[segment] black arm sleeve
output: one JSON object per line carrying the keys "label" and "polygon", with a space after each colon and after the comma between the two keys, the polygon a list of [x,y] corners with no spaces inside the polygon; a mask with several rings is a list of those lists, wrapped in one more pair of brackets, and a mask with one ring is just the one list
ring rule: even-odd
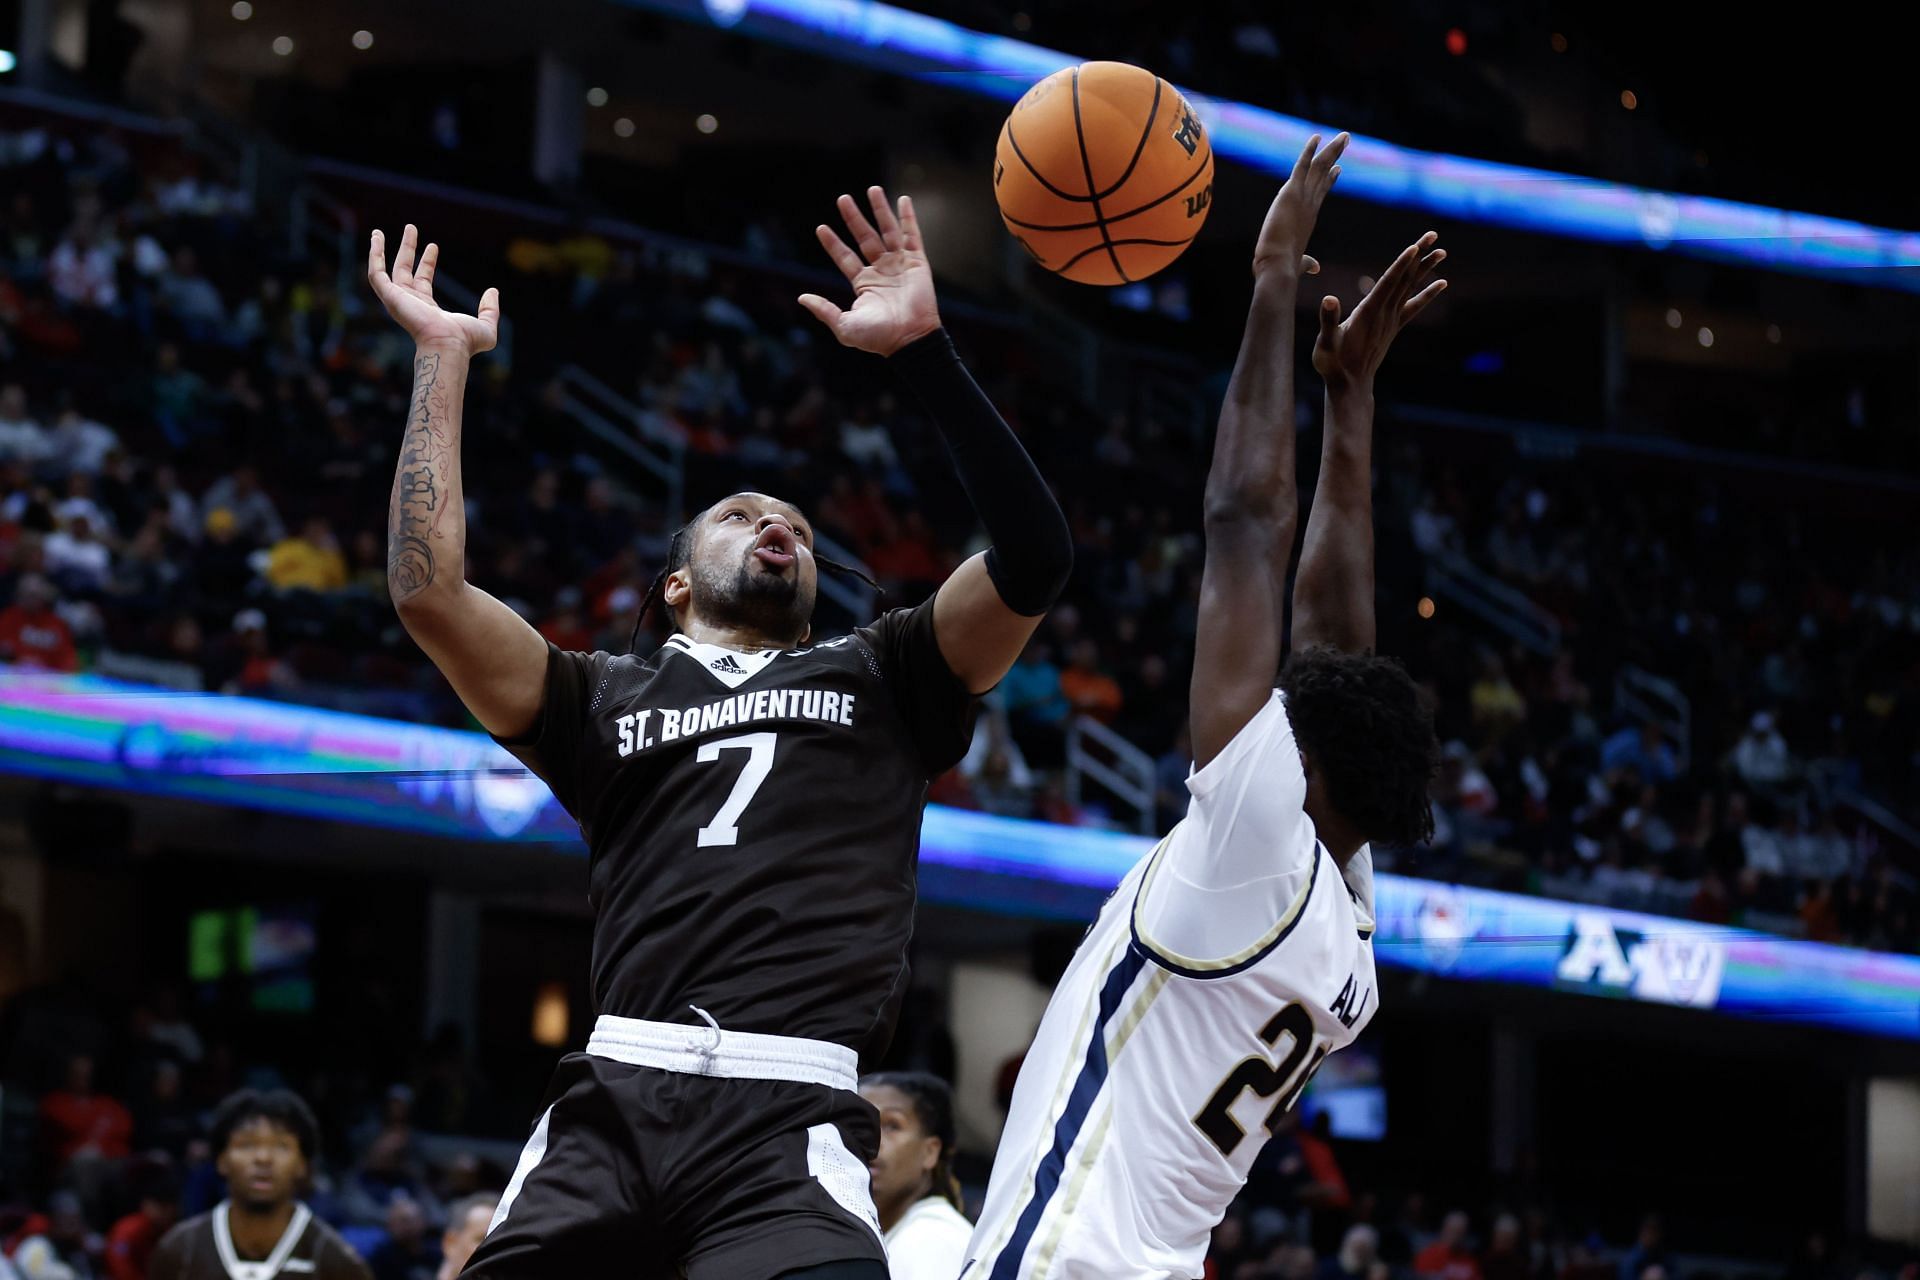
{"label": "black arm sleeve", "polygon": [[1044,615],[1061,593],[1072,568],[1072,541],[1065,517],[1029,455],[964,366],[946,330],[941,329],[899,350],[888,360],[934,422],[947,443],[961,483],[993,542],[987,554],[987,570],[1000,596],[1010,609],[1024,616]]}

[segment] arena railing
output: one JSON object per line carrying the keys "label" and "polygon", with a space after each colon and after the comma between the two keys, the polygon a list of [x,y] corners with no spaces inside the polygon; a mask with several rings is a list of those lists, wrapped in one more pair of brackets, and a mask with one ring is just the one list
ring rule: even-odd
{"label": "arena railing", "polygon": [[1157,810],[1154,762],[1149,755],[1135,744],[1091,716],[1078,715],[1068,724],[1065,780],[1067,801],[1078,809],[1086,779],[1097,783],[1133,810],[1133,829],[1144,835],[1154,834]]}
{"label": "arena railing", "polygon": [[1458,552],[1436,552],[1426,558],[1426,583],[1429,594],[1456,603],[1526,648],[1538,654],[1551,655],[1559,648],[1562,627],[1554,616],[1525,595]]}

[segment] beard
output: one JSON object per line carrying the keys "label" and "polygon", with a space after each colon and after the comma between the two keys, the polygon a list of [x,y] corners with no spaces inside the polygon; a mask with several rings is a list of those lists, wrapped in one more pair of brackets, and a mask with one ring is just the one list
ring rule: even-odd
{"label": "beard", "polygon": [[692,602],[699,615],[708,622],[748,630],[780,646],[795,642],[806,632],[815,603],[815,586],[801,583],[797,561],[791,574],[767,572],[749,552],[744,561],[734,566],[708,564],[698,568],[692,577]]}

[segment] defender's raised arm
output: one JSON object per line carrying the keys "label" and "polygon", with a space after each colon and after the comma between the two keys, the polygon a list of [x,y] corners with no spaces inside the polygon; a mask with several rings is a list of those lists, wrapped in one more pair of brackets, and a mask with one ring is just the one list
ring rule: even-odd
{"label": "defender's raised arm", "polygon": [[1206,556],[1201,589],[1190,711],[1195,766],[1203,768],[1270,699],[1281,657],[1285,584],[1297,520],[1295,481],[1294,380],[1295,300],[1300,277],[1319,268],[1304,252],[1322,203],[1336,178],[1348,135],[1340,134],[1322,151],[1318,134],[1309,141],[1268,212],[1252,260],[1256,285],[1244,335],[1221,412],[1205,495]]}
{"label": "defender's raised arm", "polygon": [[1375,375],[1397,333],[1446,288],[1446,281],[1432,279],[1447,253],[1434,247],[1439,233],[1429,231],[1400,254],[1344,321],[1338,299],[1328,294],[1319,307],[1320,329],[1312,359],[1326,386],[1321,463],[1293,595],[1292,641],[1295,648],[1321,643],[1349,651],[1373,650],[1375,643],[1374,541],[1371,502],[1371,457]]}

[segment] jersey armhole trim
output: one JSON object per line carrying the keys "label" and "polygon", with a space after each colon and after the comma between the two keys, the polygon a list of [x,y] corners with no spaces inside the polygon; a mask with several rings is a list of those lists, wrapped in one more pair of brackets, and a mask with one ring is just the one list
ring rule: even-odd
{"label": "jersey armhole trim", "polygon": [[1151,856],[1151,860],[1137,890],[1128,916],[1133,944],[1155,963],[1179,976],[1202,980],[1230,977],[1245,971],[1271,954],[1296,928],[1317,885],[1322,857],[1322,847],[1316,841],[1312,871],[1308,881],[1267,933],[1234,955],[1214,960],[1192,958],[1153,946],[1143,932],[1140,919],[1141,902],[1158,871],[1169,841],[1164,840]]}

